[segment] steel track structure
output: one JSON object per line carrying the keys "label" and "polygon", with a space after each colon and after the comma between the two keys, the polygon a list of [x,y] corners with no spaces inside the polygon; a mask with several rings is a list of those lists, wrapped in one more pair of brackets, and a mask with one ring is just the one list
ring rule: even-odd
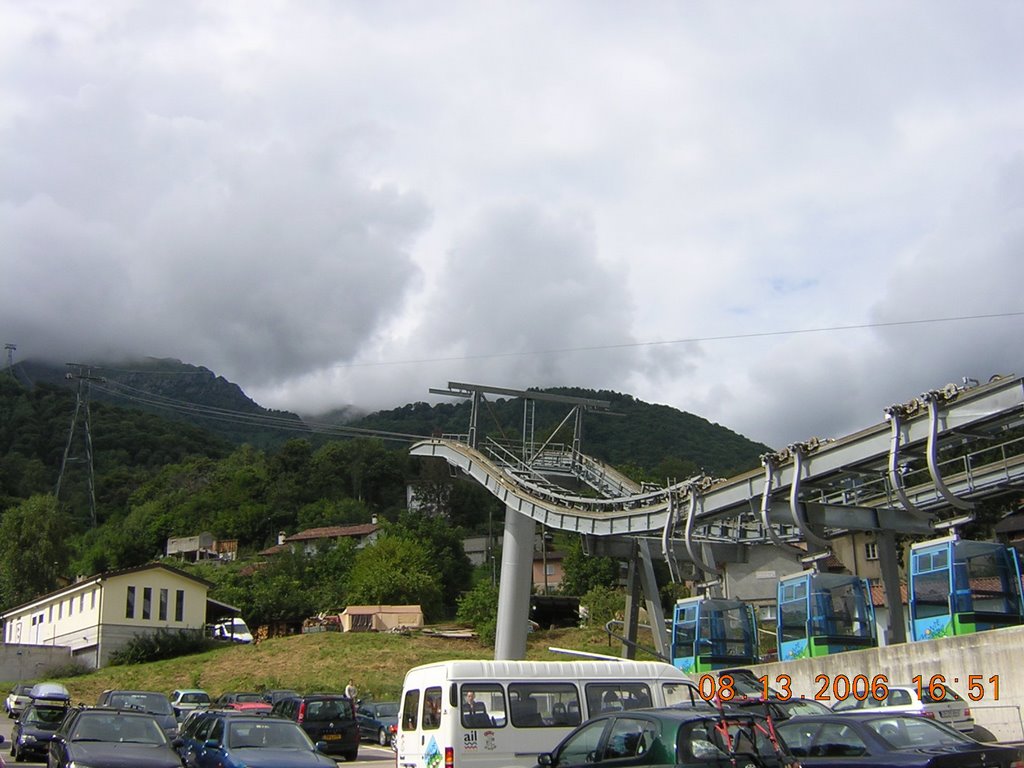
{"label": "steel track structure", "polygon": [[[650,562],[652,542],[658,542],[667,561],[690,560],[704,573],[716,573],[716,555],[733,547],[773,545],[790,549],[827,550],[832,537],[851,531],[878,531],[886,594],[899,594],[894,537],[897,533],[924,536],[934,533],[934,524],[985,499],[1024,488],[1024,377],[1002,375],[984,384],[949,385],[884,409],[885,421],[836,440],[812,439],[762,456],[762,468],[724,479],[699,476],[657,489],[643,489],[604,463],[580,453],[578,440],[571,447],[547,444],[535,449],[475,439],[475,423],[467,435],[446,435],[421,441],[411,447],[411,455],[442,459],[485,487],[507,506],[495,658],[520,658],[525,652],[534,523],[599,538],[633,540],[636,550],[631,563],[643,589],[652,624],[664,624]],[[558,477],[571,477],[593,488],[600,497],[583,496],[559,487]],[[903,639],[901,600],[892,601],[890,635],[897,643]],[[660,650],[666,650],[666,638],[654,638]]]}

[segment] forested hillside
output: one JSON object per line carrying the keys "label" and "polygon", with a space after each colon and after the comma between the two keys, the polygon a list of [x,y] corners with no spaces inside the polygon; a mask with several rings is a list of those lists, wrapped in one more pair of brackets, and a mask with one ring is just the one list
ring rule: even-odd
{"label": "forested hillside", "polygon": [[[471,585],[471,569],[460,544],[466,534],[500,533],[504,509],[491,494],[475,483],[452,477],[443,463],[409,457],[407,442],[295,432],[295,420],[231,408],[244,393],[226,382],[212,385],[221,405],[204,403],[209,376],[158,376],[160,391],[140,399],[152,412],[91,399],[89,421],[95,483],[95,514],[90,502],[84,401],[76,402],[75,389],[36,381],[31,387],[0,371],[0,608],[11,607],[52,589],[71,577],[138,565],[162,557],[168,537],[211,532],[216,539],[237,539],[240,559],[234,564],[200,568],[202,575],[216,585],[212,596],[243,608],[243,614],[256,621],[297,620],[320,611],[339,610],[351,602],[421,602],[433,619],[453,614],[457,597]],[[701,418],[611,392],[559,390],[563,394],[609,400],[616,415],[586,413],[583,450],[616,465],[638,480],[662,482],[704,470],[719,476],[755,466],[763,447]],[[356,551],[346,544],[309,558],[285,553],[268,559],[257,554],[285,534],[320,526],[368,523],[375,518],[382,527],[378,544]],[[467,430],[468,404],[420,404],[374,414],[355,423],[362,428],[414,435]],[[204,420],[217,413],[236,428],[255,427],[256,440],[232,442],[188,422],[187,408],[174,407],[175,422],[158,415],[168,400],[178,404],[193,396]],[[500,439],[521,439],[522,401],[500,400],[487,404],[480,431]],[[582,557],[575,536],[564,535],[555,544],[587,564],[572,586],[579,590],[594,582],[614,583],[619,569]],[[537,401],[536,441],[545,441],[567,413],[567,406]],[[424,507],[413,514],[406,510],[407,487],[415,487]],[[69,456],[58,499],[54,494],[66,447]],[[139,374],[131,391],[142,392],[146,374]],[[568,443],[572,435],[558,433],[553,440]],[[67,441],[77,407],[73,440]],[[276,439],[263,439],[280,425]]]}

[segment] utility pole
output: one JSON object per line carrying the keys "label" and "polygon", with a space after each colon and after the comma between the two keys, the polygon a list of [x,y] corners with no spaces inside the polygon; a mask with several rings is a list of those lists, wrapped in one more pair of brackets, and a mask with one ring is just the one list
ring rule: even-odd
{"label": "utility pole", "polygon": [[80,413],[84,412],[83,427],[84,425],[85,451],[84,461],[87,465],[87,483],[90,507],[90,519],[93,529],[97,524],[93,456],[91,436],[91,419],[89,402],[91,391],[91,381],[104,382],[105,378],[92,376],[91,371],[87,366],[77,363],[66,363],[70,367],[77,368],[77,372],[65,373],[65,379],[78,381],[75,407],[70,426],[55,493],[58,502],[64,477],[68,462],[82,460],[82,457],[74,457],[70,455],[74,434]]}
{"label": "utility pole", "polygon": [[7,354],[7,368],[13,376],[14,352],[17,347],[15,343],[6,343],[4,347]]}

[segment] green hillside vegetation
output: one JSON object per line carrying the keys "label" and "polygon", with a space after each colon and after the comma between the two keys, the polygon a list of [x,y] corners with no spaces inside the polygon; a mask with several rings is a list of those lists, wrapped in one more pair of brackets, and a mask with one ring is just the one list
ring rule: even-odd
{"label": "green hillside vegetation", "polygon": [[[90,674],[59,679],[67,686],[75,702],[93,703],[103,690],[113,688],[155,690],[169,693],[177,688],[202,688],[214,696],[227,691],[258,691],[281,688],[303,691],[341,691],[348,680],[353,678],[362,697],[384,700],[398,700],[406,671],[416,665],[451,659],[493,659],[493,647],[472,639],[452,639],[415,634],[324,632],[269,639],[254,645],[223,647],[203,653],[135,666],[108,667]],[[568,656],[548,650],[550,646],[620,656],[620,644],[611,642],[603,631],[587,629],[562,629],[530,633],[526,658],[537,660],[568,660]],[[642,651],[636,657],[643,661],[654,657]],[[650,646],[649,637],[641,633],[641,643]]]}
{"label": "green hillside vegetation", "polygon": [[[239,561],[197,571],[214,584],[211,597],[238,606],[250,623],[295,622],[320,611],[337,611],[352,603],[421,602],[430,621],[454,617],[459,596],[477,582],[491,579],[490,567],[474,574],[460,543],[466,535],[493,534],[499,542],[504,508],[488,491],[468,480],[452,476],[444,462],[410,457],[407,445],[369,437],[338,439],[323,435],[297,437],[289,430],[272,447],[230,442],[197,426],[167,419],[148,411],[92,401],[91,434],[95,469],[96,513],[93,522],[88,493],[83,422],[79,421],[59,499],[53,496],[76,402],[73,389],[37,382],[31,389],[11,375],[0,375],[0,607],[8,608],[54,589],[72,577],[139,565],[162,557],[168,538],[209,531],[217,540],[237,540]],[[619,417],[588,412],[584,426],[584,451],[619,466],[636,479],[662,483],[696,474],[701,469],[718,475],[755,466],[764,447],[697,417],[614,393],[572,389],[562,394],[610,400]],[[378,544],[356,551],[346,543],[309,557],[281,555],[269,559],[258,554],[284,534],[321,526],[363,524],[376,519],[381,527]],[[464,432],[468,423],[468,404],[413,405],[365,418],[362,427],[407,433]],[[215,400],[226,417],[241,391],[212,375],[164,375],[182,364],[160,361],[161,398],[208,397],[205,382],[228,399]],[[521,400],[490,402],[480,429],[503,439],[517,439],[514,425],[521,424]],[[615,580],[618,571],[611,563],[568,578],[576,594]],[[537,402],[537,440],[546,440],[568,411],[563,405]],[[571,553],[579,549],[578,536],[559,533],[553,546]],[[406,511],[406,491],[412,485],[423,505],[416,513]],[[572,435],[554,435],[554,440],[568,442]],[[137,372],[139,388],[148,374]]]}

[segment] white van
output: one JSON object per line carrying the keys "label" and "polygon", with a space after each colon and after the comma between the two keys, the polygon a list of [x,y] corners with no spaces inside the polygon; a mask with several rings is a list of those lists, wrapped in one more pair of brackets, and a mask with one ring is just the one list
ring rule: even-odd
{"label": "white van", "polygon": [[213,625],[212,632],[214,638],[228,640],[238,643],[253,643],[253,637],[248,627],[242,618],[235,618],[226,620]]}
{"label": "white van", "polygon": [[573,728],[593,715],[615,709],[672,706],[707,707],[696,686],[682,671],[669,664],[654,662],[579,660],[561,662],[460,660],[424,665],[411,669],[405,677],[396,740],[397,768],[502,768],[506,766],[533,766],[539,753],[549,751]]}

